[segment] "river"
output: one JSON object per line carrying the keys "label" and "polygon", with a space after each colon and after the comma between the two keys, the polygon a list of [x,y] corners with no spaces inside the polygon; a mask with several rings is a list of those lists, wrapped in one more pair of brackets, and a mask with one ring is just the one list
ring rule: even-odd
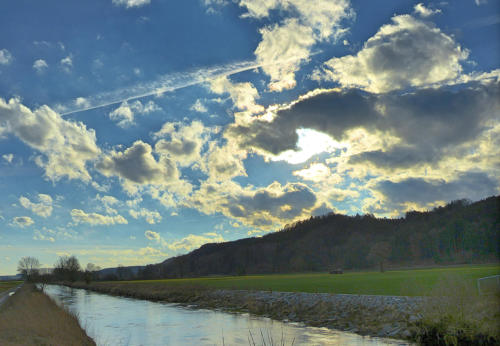
{"label": "river", "polygon": [[89,336],[99,345],[255,345],[346,345],[406,345],[408,343],[387,339],[364,337],[359,335],[322,328],[307,327],[301,324],[275,321],[268,318],[241,313],[236,314],[211,310],[190,308],[176,304],[156,302],[107,295],[81,289],[75,289],[62,286],[48,285],[44,291],[60,305],[76,315]]}

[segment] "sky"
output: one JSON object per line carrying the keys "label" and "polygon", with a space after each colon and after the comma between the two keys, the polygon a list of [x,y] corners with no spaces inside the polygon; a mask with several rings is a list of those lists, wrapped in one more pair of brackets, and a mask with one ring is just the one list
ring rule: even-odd
{"label": "sky", "polygon": [[264,235],[303,219],[332,212],[352,215],[370,213],[378,217],[400,217],[410,210],[428,210],[460,198],[476,200],[500,193],[500,2],[491,0],[432,1],[290,0],[133,0],[39,1],[19,0],[0,3],[0,275],[14,274],[21,256],[36,256],[44,267],[51,267],[60,255],[76,255],[83,266],[90,262],[103,267],[157,263],[209,243]]}

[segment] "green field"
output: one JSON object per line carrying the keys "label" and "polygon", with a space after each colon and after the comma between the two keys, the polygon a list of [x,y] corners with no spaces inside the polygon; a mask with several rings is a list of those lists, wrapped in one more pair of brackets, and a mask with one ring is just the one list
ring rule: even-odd
{"label": "green field", "polygon": [[4,293],[3,292],[8,290],[19,285],[22,281],[0,281],[0,294]]}
{"label": "green field", "polygon": [[129,281],[133,283],[158,284],[172,286],[202,286],[211,288],[234,289],[265,290],[295,292],[335,293],[356,294],[391,295],[426,295],[441,278],[460,276],[474,285],[477,278],[500,274],[500,265],[473,265],[469,266],[423,269],[400,270],[388,271],[384,273],[376,272],[353,272],[336,275],[324,273],[291,274],[238,276],[222,277],[211,277],[187,279],[173,279],[138,281]]}

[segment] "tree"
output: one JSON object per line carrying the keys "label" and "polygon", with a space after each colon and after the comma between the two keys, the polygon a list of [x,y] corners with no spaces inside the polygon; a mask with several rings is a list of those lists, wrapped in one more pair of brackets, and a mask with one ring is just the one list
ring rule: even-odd
{"label": "tree", "polygon": [[88,263],[85,270],[84,275],[84,279],[87,284],[88,284],[93,280],[95,280],[96,276],[95,272],[96,272],[102,269],[101,268],[92,263]]}
{"label": "tree", "polygon": [[121,264],[119,264],[116,273],[118,277],[118,280],[128,280],[132,278],[133,277],[133,273],[131,269],[129,267],[125,267]]}
{"label": "tree", "polygon": [[86,269],[86,271],[93,272],[101,270],[101,267],[98,266],[92,263],[88,263]]}
{"label": "tree", "polygon": [[368,257],[369,260],[374,261],[379,263],[381,272],[384,272],[384,263],[389,257],[391,253],[391,247],[389,242],[385,241],[381,241],[374,244],[371,249],[367,257]]}
{"label": "tree", "polygon": [[34,277],[38,274],[38,269],[39,271],[40,264],[39,260],[33,257],[24,257],[19,260],[18,265],[18,272],[28,281],[32,281]]}
{"label": "tree", "polygon": [[56,277],[63,280],[67,280],[73,282],[77,280],[80,273],[81,268],[78,259],[74,256],[61,256],[58,260],[54,266],[54,273]]}

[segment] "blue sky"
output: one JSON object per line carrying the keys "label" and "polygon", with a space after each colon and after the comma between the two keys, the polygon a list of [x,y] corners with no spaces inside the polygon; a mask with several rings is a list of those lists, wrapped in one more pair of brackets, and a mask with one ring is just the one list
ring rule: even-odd
{"label": "blue sky", "polygon": [[103,267],[155,263],[205,244],[267,234],[299,220],[331,211],[348,214],[367,213],[393,218],[413,209],[426,210],[458,198],[479,199],[499,193],[500,146],[499,65],[500,5],[496,1],[472,0],[449,2],[322,0],[204,0],[182,1],[148,0],[107,0],[34,2],[23,0],[0,4],[0,274],[14,274],[20,256],[37,256],[44,266],[51,266],[60,255],[76,255],[84,265],[90,261]]}

